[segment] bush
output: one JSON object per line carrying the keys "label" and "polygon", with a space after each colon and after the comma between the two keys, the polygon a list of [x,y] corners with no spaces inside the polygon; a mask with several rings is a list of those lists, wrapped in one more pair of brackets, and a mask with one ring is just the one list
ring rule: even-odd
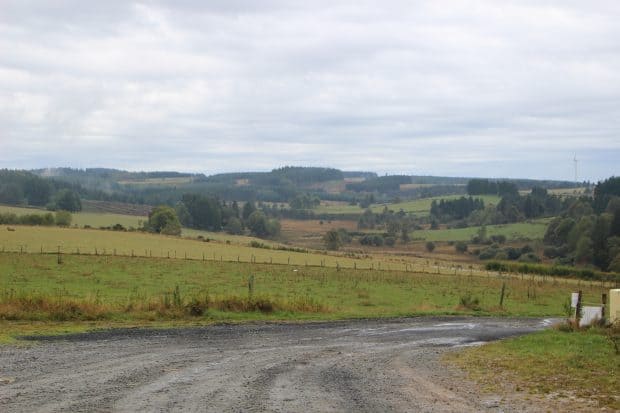
{"label": "bush", "polygon": [[492,259],[495,258],[495,257],[498,252],[498,250],[492,247],[490,247],[481,251],[479,255],[479,259],[484,260]]}
{"label": "bush", "polygon": [[534,250],[528,243],[521,248],[521,253],[524,254],[532,253]]}
{"label": "bush", "polygon": [[455,250],[460,253],[464,253],[467,251],[468,247],[466,243],[462,241],[460,241],[455,244]]}
{"label": "bush", "polygon": [[520,262],[533,263],[539,263],[541,260],[537,255],[532,252],[528,252],[528,253],[522,255],[519,259]]}
{"label": "bush", "polygon": [[72,216],[70,212],[64,210],[60,210],[55,212],[55,221],[57,226],[70,226],[72,220]]}
{"label": "bush", "polygon": [[505,235],[500,234],[498,235],[492,235],[490,238],[490,240],[494,243],[503,244],[505,243],[507,239]]}
{"label": "bush", "polygon": [[372,237],[372,241],[373,245],[378,246],[383,246],[384,244],[384,240],[383,236],[377,234]]}
{"label": "bush", "polygon": [[459,303],[461,307],[475,311],[477,311],[481,310],[479,298],[471,295],[470,293],[464,294],[466,295],[460,297],[460,301]]}
{"label": "bush", "polygon": [[234,235],[239,235],[243,233],[243,229],[242,225],[241,220],[235,217],[231,217],[228,221],[225,227],[225,231],[229,234]]}
{"label": "bush", "polygon": [[501,251],[501,250],[495,255],[495,259],[500,260],[508,260],[509,258],[508,253],[507,255],[506,251]]}
{"label": "bush", "polygon": [[435,248],[436,247],[434,243],[430,241],[429,240],[426,244],[426,248],[428,252],[433,252]]}
{"label": "bush", "polygon": [[390,247],[394,246],[396,241],[395,237],[387,236],[389,237],[385,237],[385,245],[390,246]]}
{"label": "bush", "polygon": [[549,246],[550,247],[546,247],[543,252],[543,255],[548,258],[556,258],[561,256],[560,251],[557,247]]}
{"label": "bush", "polygon": [[[506,258],[512,260],[517,260],[522,254],[521,250],[515,248],[509,247],[504,250],[506,255]],[[500,259],[502,258],[497,258]]]}

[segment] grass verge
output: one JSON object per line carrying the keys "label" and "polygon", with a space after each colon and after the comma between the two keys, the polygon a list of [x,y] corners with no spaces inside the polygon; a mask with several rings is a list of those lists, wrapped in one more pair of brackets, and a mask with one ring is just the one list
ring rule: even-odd
{"label": "grass verge", "polygon": [[447,361],[464,368],[472,378],[481,383],[487,390],[500,393],[521,392],[543,396],[559,403],[569,400],[593,407],[620,410],[620,355],[616,354],[612,343],[603,328],[594,328],[583,331],[569,332],[552,329],[516,338],[508,339],[464,350],[463,352],[447,354]]}

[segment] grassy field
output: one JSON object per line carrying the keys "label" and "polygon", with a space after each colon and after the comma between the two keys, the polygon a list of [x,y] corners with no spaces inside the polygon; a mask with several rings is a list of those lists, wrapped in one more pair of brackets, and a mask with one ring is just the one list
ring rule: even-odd
{"label": "grassy field", "polygon": [[[548,220],[535,220],[537,221],[499,225],[490,225],[486,227],[488,236],[499,235],[504,235],[509,240],[535,240],[543,238],[548,225]],[[441,229],[437,230],[419,230],[412,233],[412,238],[427,241],[441,242],[444,241],[469,241],[472,237],[476,235],[480,227],[469,227],[467,228]]]}
{"label": "grassy field", "polygon": [[[138,232],[124,232],[51,227],[12,226],[16,231],[7,231],[5,226],[0,225],[0,248],[9,251],[21,251],[36,253],[41,251],[48,252],[57,251],[58,245],[64,253],[94,254],[96,248],[98,254],[111,254],[115,251],[117,255],[131,255],[132,251],[137,256],[170,257],[198,259],[206,258],[227,261],[245,261],[270,262],[282,264],[308,265],[343,266],[352,267],[356,265],[362,267],[370,267],[370,260],[314,253],[307,253],[259,248],[252,248],[247,245],[213,241],[209,242]],[[261,241],[269,246],[269,242]]]}
{"label": "grassy field", "polygon": [[177,177],[155,178],[149,178],[137,180],[130,180],[118,181],[119,184],[126,185],[138,185],[142,186],[149,185],[167,185],[171,186],[187,184],[193,182],[193,177],[189,176],[187,177]]}
{"label": "grassy field", "polygon": [[[419,216],[424,216],[429,215],[432,201],[434,200],[438,201],[442,199],[448,200],[457,199],[464,195],[449,195],[439,197],[425,198],[397,203],[389,204],[374,204],[369,208],[375,213],[381,213],[386,205],[388,209],[397,212],[402,209],[403,211],[413,213]],[[329,204],[327,205],[322,205],[313,210],[316,213],[345,214],[361,214],[364,210],[357,205],[337,204]],[[481,195],[474,198],[482,198],[486,205],[493,204],[497,204],[500,200],[499,196],[487,195]]]}
{"label": "grassy field", "polygon": [[551,330],[476,347],[449,356],[448,360],[468,370],[472,377],[483,383],[491,391],[522,391],[543,396],[560,401],[575,398],[594,401],[595,405],[587,411],[603,408],[613,411],[620,411],[620,355],[616,354],[610,341],[599,328],[583,332],[566,332]]}
{"label": "grassy field", "polygon": [[[535,316],[562,315],[565,301],[575,286],[563,283],[488,277],[442,275],[393,271],[359,270],[279,265],[102,256],[64,256],[60,265],[54,255],[0,253],[0,321],[0,330],[16,333],[24,321],[60,321],[106,323],[146,323],[170,320],[197,320],[208,321],[263,319],[332,319],[358,317],[389,317],[422,314],[490,314]],[[599,288],[583,285],[584,300],[595,300]],[[503,282],[507,285],[503,309],[499,307],[499,294]],[[253,290],[251,295],[247,284],[253,275]],[[193,312],[192,305],[200,306],[202,311]]]}
{"label": "grassy field", "polygon": [[[107,213],[87,212],[79,212],[77,213],[72,213],[72,224],[81,227],[88,225],[94,228],[113,226],[118,223],[127,228],[132,227],[137,228],[144,222],[148,220],[147,216],[142,217],[138,216],[130,215]],[[0,213],[13,213],[17,215],[34,214],[42,214],[51,212],[43,209],[28,208],[0,205]]]}

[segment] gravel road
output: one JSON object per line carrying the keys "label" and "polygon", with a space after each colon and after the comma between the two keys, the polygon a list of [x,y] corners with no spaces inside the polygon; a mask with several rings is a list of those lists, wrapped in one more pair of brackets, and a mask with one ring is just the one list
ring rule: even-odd
{"label": "gravel road", "polygon": [[206,327],[162,330],[135,329],[106,331],[43,339],[31,346],[0,346],[0,412],[187,411],[236,412],[385,412],[392,411],[425,412],[522,411],[529,408],[487,394],[481,395],[476,387],[465,379],[462,373],[441,363],[438,355],[459,347],[539,330],[549,324],[551,320],[436,317],[424,317],[383,321],[371,320],[302,324],[223,325]]}

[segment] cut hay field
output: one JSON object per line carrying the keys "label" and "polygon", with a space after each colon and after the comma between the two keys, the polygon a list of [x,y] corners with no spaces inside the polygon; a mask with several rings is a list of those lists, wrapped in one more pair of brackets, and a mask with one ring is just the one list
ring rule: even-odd
{"label": "cut hay field", "polygon": [[[330,319],[360,317],[389,317],[422,314],[489,314],[535,316],[560,316],[573,285],[549,281],[509,278],[443,275],[394,271],[360,270],[277,265],[109,256],[64,256],[60,265],[55,255],[0,253],[0,325],[6,332],[19,330],[19,323],[27,321],[79,321],[137,323],[185,319],[209,321],[256,319]],[[595,300],[599,293],[599,288],[583,285],[585,300]],[[503,283],[507,283],[503,308],[499,306],[499,296]],[[253,289],[248,291],[251,276]]]}
{"label": "cut hay field", "polygon": [[190,239],[138,232],[127,232],[51,227],[11,226],[15,231],[7,231],[6,226],[0,225],[0,247],[7,251],[21,251],[36,253],[41,252],[56,252],[59,246],[64,253],[94,254],[96,248],[98,254],[106,254],[131,255],[145,256],[199,259],[205,258],[229,261],[243,261],[248,262],[253,259],[259,262],[270,262],[283,264],[312,265],[341,266],[354,266],[354,262],[359,265],[370,266],[370,260],[365,260],[329,255],[304,253],[260,248],[252,248],[246,245],[214,241],[208,242]]}

